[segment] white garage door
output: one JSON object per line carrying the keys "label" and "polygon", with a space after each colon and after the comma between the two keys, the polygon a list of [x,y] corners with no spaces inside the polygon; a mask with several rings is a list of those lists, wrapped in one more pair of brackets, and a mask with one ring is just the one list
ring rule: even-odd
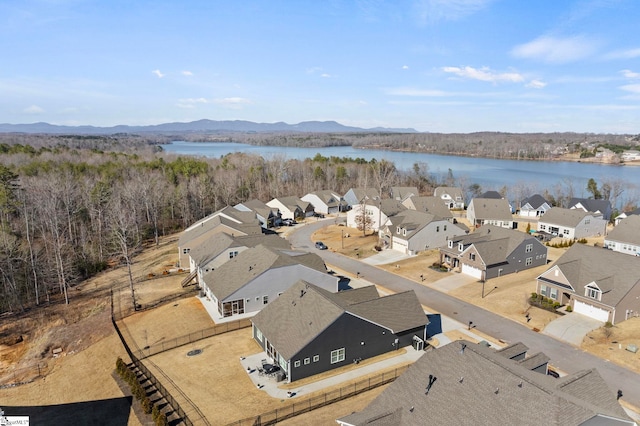
{"label": "white garage door", "polygon": [[463,264],[462,267],[462,273],[469,275],[475,278],[480,279],[482,278],[482,273],[481,269],[473,267],[473,266],[465,264]]}
{"label": "white garage door", "polygon": [[577,300],[574,300],[574,312],[582,314],[603,322],[607,322],[609,319],[609,311],[600,308]]}

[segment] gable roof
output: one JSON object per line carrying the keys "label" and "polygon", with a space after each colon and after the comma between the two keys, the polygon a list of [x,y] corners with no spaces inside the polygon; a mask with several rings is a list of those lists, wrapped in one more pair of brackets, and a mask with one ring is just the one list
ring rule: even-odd
{"label": "gable roof", "polygon": [[572,198],[569,203],[569,208],[573,208],[580,204],[586,211],[593,212],[599,212],[604,215],[605,215],[611,211],[611,204],[609,200],[599,199]]}
{"label": "gable roof", "polygon": [[[409,239],[413,235],[434,221],[444,221],[444,219],[429,213],[413,210],[407,210],[400,212],[396,216],[396,220],[392,222],[394,227],[391,231],[393,235],[397,236],[404,239]],[[401,231],[406,230],[406,235],[397,232],[399,227]],[[451,226],[455,226],[452,223]]]}
{"label": "gable roof", "polygon": [[[497,424],[540,425],[542,420],[545,424],[566,425],[578,425],[600,414],[628,421],[626,414],[617,402],[614,394],[601,379],[600,388],[596,387],[598,373],[594,369],[572,375],[561,381],[530,370],[522,364],[502,356],[492,349],[465,341],[456,341],[426,353],[403,374],[391,384],[362,411],[339,419],[338,423],[345,425],[399,426],[410,425],[426,425]],[[564,383],[574,383],[571,387]]]}
{"label": "gable roof", "polygon": [[340,195],[339,195],[333,191],[329,190],[320,190],[312,192],[306,195],[313,195],[317,196],[320,200],[328,206],[331,207],[339,206],[341,199]]}
{"label": "gable roof", "polygon": [[560,207],[551,207],[541,218],[538,222],[574,228],[587,216],[592,216],[593,213],[584,211],[580,209],[567,209]]}
{"label": "gable roof", "polygon": [[619,222],[605,238],[608,241],[614,241],[632,244],[635,245],[640,245],[640,215],[632,215]]}
{"label": "gable roof", "polygon": [[463,201],[464,199],[462,189],[457,187],[436,187],[434,191],[434,196],[440,198],[442,195],[447,194],[454,200],[458,200]]}
{"label": "gable roof", "polygon": [[495,199],[502,199],[504,198],[499,192],[492,190],[485,192],[476,198]]}
{"label": "gable roof", "polygon": [[[213,214],[197,222],[185,230],[181,235],[178,241],[178,246],[182,247],[189,242],[213,230],[219,226],[224,226],[246,235],[257,235],[262,233],[262,229],[256,216],[255,212],[241,212],[232,207],[228,207],[222,210],[230,209],[234,211],[234,217],[224,214]],[[235,212],[243,214],[235,216]]]}
{"label": "gable roof", "polygon": [[295,211],[299,207],[304,213],[309,208],[310,204],[309,202],[302,200],[296,196],[287,196],[275,198],[271,201],[277,201],[286,207],[291,211]]}
{"label": "gable roof", "polygon": [[305,281],[300,280],[252,318],[252,322],[267,338],[280,354],[286,359],[290,359],[294,356],[342,315],[353,315],[388,329],[392,334],[426,325],[428,320],[414,292],[411,291],[380,297],[374,285],[336,293],[329,292]]}
{"label": "gable roof", "polygon": [[609,306],[615,307],[632,288],[640,283],[640,257],[631,256],[622,253],[577,243],[568,249],[556,262],[553,268],[558,268],[578,294],[583,295],[585,286],[594,282],[602,291],[601,302]]}
{"label": "gable roof", "polygon": [[378,193],[375,189],[371,188],[352,188],[348,191],[352,192],[355,198],[360,201],[364,199],[375,199],[379,198],[379,194]]}
{"label": "gable roof", "polygon": [[503,199],[485,198],[478,197],[471,200],[473,211],[476,219],[488,219],[506,221],[512,221],[511,208],[507,200]]}
{"label": "gable roof", "polygon": [[227,297],[268,270],[281,267],[285,267],[299,264],[321,272],[326,272],[326,267],[322,259],[314,253],[278,250],[262,245],[258,245],[242,252],[216,269],[205,274],[202,279],[219,301]]}
{"label": "gable roof", "polygon": [[252,199],[241,203],[235,206],[236,209],[243,210],[238,208],[238,206],[244,206],[244,208],[248,209],[258,214],[267,220],[271,216],[276,216],[278,212],[278,209],[267,205],[263,202],[257,199]]}
{"label": "gable roof", "polygon": [[239,236],[234,236],[222,233],[214,236],[191,248],[190,255],[197,265],[201,265],[218,256],[230,248],[239,247],[254,247],[260,244],[273,248],[282,249],[290,249],[291,245],[288,241],[278,235],[266,234]]}
{"label": "gable roof", "polygon": [[539,194],[535,194],[531,196],[526,198],[521,201],[521,207],[528,205],[533,209],[537,209],[545,204],[549,205],[550,207],[550,203],[543,197]]}
{"label": "gable roof", "polygon": [[438,196],[412,196],[403,201],[402,204],[406,207],[413,210],[430,213],[446,219],[453,218],[453,214],[451,212]]}
{"label": "gable roof", "polygon": [[419,193],[417,187],[406,187],[394,186],[390,188],[391,192],[391,198],[398,200],[403,201],[407,198],[414,195],[418,197]]}

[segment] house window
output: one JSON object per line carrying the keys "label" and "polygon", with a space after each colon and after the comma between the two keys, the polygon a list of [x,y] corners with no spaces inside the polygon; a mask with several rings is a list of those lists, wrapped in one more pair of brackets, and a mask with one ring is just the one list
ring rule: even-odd
{"label": "house window", "polygon": [[258,329],[256,329],[256,337],[261,343],[263,340],[263,336],[262,332]]}
{"label": "house window", "polygon": [[300,367],[301,363],[300,360],[296,360],[295,362],[294,360],[294,367]]}
{"label": "house window", "polygon": [[527,244],[525,250],[526,253],[528,253],[532,251],[533,245],[534,244]]}
{"label": "house window", "polygon": [[531,257],[529,257],[527,258],[526,259],[525,265],[527,266],[530,266],[532,264],[532,260],[533,258]]}
{"label": "house window", "polygon": [[555,300],[557,300],[558,296],[558,290],[555,288],[549,288],[550,292],[549,293],[549,297]]}
{"label": "house window", "polygon": [[183,250],[183,254],[189,254],[190,252],[190,248],[184,248]]}
{"label": "house window", "polygon": [[464,247],[462,243],[459,243],[458,245],[458,249],[461,253],[463,251]]}
{"label": "house window", "polygon": [[444,231],[447,231],[447,225],[444,225],[443,228]]}
{"label": "house window", "polygon": [[436,226],[436,232],[439,232],[440,230],[440,226]]}
{"label": "house window", "polygon": [[448,241],[448,246],[449,248],[453,248],[453,241],[451,240]]}
{"label": "house window", "polygon": [[401,233],[401,229],[398,225],[397,230],[396,234],[397,233],[400,234]]}
{"label": "house window", "polygon": [[548,287],[544,285],[541,285],[540,288],[540,294],[544,296],[548,296]]}
{"label": "house window", "polygon": [[313,361],[314,363],[319,361],[319,355],[314,355],[313,357]]}
{"label": "house window", "polygon": [[334,364],[345,360],[345,348],[335,350],[331,351],[331,364]]}
{"label": "house window", "polygon": [[306,365],[310,364],[311,361],[309,357],[308,357],[304,359],[304,365]]}
{"label": "house window", "polygon": [[406,229],[403,229],[403,236],[406,236]]}
{"label": "house window", "polygon": [[475,261],[476,257],[475,253],[470,253],[469,258],[471,259],[469,260]]}
{"label": "house window", "polygon": [[546,229],[546,225],[542,224],[539,225],[540,230],[544,230]]}
{"label": "house window", "polygon": [[229,254],[229,258],[231,259],[237,256],[238,255],[238,251],[230,251]]}
{"label": "house window", "polygon": [[586,287],[586,296],[591,298],[593,299],[600,300],[600,296],[601,292],[598,290],[594,288],[588,287]]}
{"label": "house window", "polygon": [[262,302],[263,300],[263,305],[269,304],[268,303],[268,297],[266,294],[264,297],[263,295]]}
{"label": "house window", "polygon": [[590,223],[590,219],[585,219],[585,223],[584,221],[585,225],[591,224]]}

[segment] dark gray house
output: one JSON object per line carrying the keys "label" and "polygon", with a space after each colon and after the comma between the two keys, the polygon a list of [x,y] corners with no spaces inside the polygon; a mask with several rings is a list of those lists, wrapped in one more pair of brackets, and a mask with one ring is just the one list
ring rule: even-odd
{"label": "dark gray house", "polygon": [[612,206],[610,201],[602,199],[596,199],[572,198],[569,203],[568,208],[571,209],[579,209],[585,212],[589,212],[602,215],[605,220],[610,220],[612,211]]}
{"label": "dark gray house", "polygon": [[429,322],[415,294],[411,291],[380,297],[374,285],[336,293],[330,292],[300,280],[252,318],[254,339],[284,372],[289,382],[297,380],[411,345],[422,351],[426,335],[426,327]]}
{"label": "dark gray house", "polygon": [[485,280],[547,264],[547,248],[535,237],[523,232],[490,225],[486,225],[467,235],[462,235],[449,239],[446,246],[440,248],[440,255],[441,263],[445,263],[450,267],[480,280]]}
{"label": "dark gray house", "polygon": [[342,426],[413,426],[436,425],[442,426],[477,425],[519,425],[523,426],[556,425],[621,425],[635,425],[616,399],[616,394],[607,384],[595,369],[583,370],[557,379],[537,372],[534,367],[547,357],[537,355],[523,359],[513,358],[509,355],[512,351],[499,351],[466,341],[460,340],[427,352],[379,395],[363,410],[336,420]]}

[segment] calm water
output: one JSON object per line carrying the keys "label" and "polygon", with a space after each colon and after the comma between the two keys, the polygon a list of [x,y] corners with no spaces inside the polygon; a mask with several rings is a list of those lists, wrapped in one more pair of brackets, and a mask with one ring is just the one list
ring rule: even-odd
{"label": "calm water", "polygon": [[498,190],[504,186],[524,185],[541,193],[545,188],[553,193],[552,188],[557,185],[566,186],[570,181],[577,197],[589,197],[585,189],[588,180],[593,177],[601,187],[602,181],[616,179],[624,181],[628,186],[620,200],[639,198],[640,166],[618,166],[571,162],[549,162],[505,160],[440,155],[434,154],[399,152],[380,150],[358,149],[351,147],[301,148],[265,146],[256,146],[238,143],[197,143],[178,141],[171,144],[162,145],[164,151],[177,154],[218,158],[232,152],[241,152],[259,155],[266,159],[278,156],[293,159],[313,158],[317,153],[327,157],[331,156],[370,159],[383,159],[393,162],[399,170],[411,171],[415,162],[427,164],[429,174],[444,177],[451,168],[455,178],[465,178],[466,184],[479,183],[483,190]]}

